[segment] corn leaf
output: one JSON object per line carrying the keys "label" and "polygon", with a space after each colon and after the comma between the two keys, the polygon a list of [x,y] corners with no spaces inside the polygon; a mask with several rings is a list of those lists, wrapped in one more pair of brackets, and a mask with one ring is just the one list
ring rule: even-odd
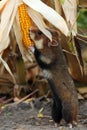
{"label": "corn leaf", "polygon": [[1,56],[0,55],[0,60],[3,64],[6,69],[12,77],[13,79],[14,84],[16,84],[16,81],[13,74],[12,73],[7,63],[3,60]]}
{"label": "corn leaf", "polygon": [[14,6],[12,14],[12,18],[11,16],[8,28],[7,35],[9,35],[9,33],[13,24],[15,16],[17,11],[18,5],[18,0],[16,0]]}
{"label": "corn leaf", "polygon": [[43,17],[38,13],[34,10],[30,8],[28,10],[29,15],[34,22],[41,31],[52,41],[52,36],[51,33],[45,28],[48,28],[44,22],[43,19]]}
{"label": "corn leaf", "polygon": [[56,0],[54,0],[55,8],[56,12],[58,12],[61,16],[62,11],[61,13],[61,5],[60,1]]}
{"label": "corn leaf", "polygon": [[[1,17],[1,24],[0,25],[1,28],[0,28],[1,30],[0,31],[1,35],[0,35],[1,37],[0,37],[1,39],[0,39],[0,52],[2,52],[3,50],[6,49],[8,46],[9,45],[9,40],[8,40],[8,37],[9,37],[9,32],[10,32],[14,19],[17,10],[18,0],[16,0],[15,5],[14,5],[15,7],[13,8],[12,14],[13,14],[11,18],[9,18],[8,17],[6,18],[7,22],[5,23],[4,19],[6,17],[6,12],[3,12],[2,17]],[[6,35],[4,36],[4,35]],[[4,37],[4,38],[3,38]]]}
{"label": "corn leaf", "polygon": [[14,32],[16,39],[18,45],[22,55],[23,57],[23,50],[22,41],[22,37],[20,27],[19,18],[18,20],[18,15],[17,13],[15,20],[14,18],[14,22],[13,26]]}
{"label": "corn leaf", "polygon": [[0,2],[0,10],[4,7],[8,0],[3,0],[1,1]]}
{"label": "corn leaf", "polygon": [[81,71],[82,76],[83,76],[84,70],[83,69],[84,65],[81,53],[81,48],[78,41],[77,37],[74,37],[74,39],[73,44],[76,56],[76,57],[78,61],[79,66]]}
{"label": "corn leaf", "polygon": [[4,40],[4,37],[0,44],[0,53],[4,51],[4,48],[5,50],[8,46],[10,42],[9,35],[7,38],[6,36]]}
{"label": "corn leaf", "polygon": [[1,14],[1,18],[0,29],[0,42],[3,37],[5,28],[6,28],[7,25],[8,27],[8,21],[10,21],[10,19],[13,9],[15,5],[15,1],[12,0],[8,1],[8,2],[5,7]]}
{"label": "corn leaf", "polygon": [[45,4],[40,0],[35,1],[37,0],[23,0],[23,2],[36,11],[43,15],[44,18],[46,19],[53,25],[58,29],[64,34],[67,36],[69,33],[69,31],[66,23],[62,16],[61,16],[53,9]]}
{"label": "corn leaf", "polygon": [[77,14],[77,1],[75,0],[66,0],[62,3],[62,7],[66,18],[67,22],[70,22],[71,26],[72,25],[75,23]]}

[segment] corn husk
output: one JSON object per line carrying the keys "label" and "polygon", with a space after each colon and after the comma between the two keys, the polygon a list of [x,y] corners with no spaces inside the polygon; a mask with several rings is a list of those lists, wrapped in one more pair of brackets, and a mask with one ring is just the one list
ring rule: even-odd
{"label": "corn husk", "polygon": [[0,9],[1,11],[3,7],[4,7],[8,0],[3,0],[1,1],[0,2]]}
{"label": "corn husk", "polygon": [[42,15],[37,12],[31,8],[29,8],[28,11],[29,15],[34,22],[37,26],[43,33],[45,35],[52,41],[52,36],[51,33],[46,29],[48,28],[46,24],[44,23]]}
{"label": "corn husk", "polygon": [[65,35],[67,36],[69,33],[69,32],[66,22],[63,18],[63,17],[58,14],[55,10],[45,4],[40,0],[35,1],[37,0],[23,0],[23,2],[33,9],[38,12],[42,15],[43,15],[43,17],[47,20],[58,29]]}

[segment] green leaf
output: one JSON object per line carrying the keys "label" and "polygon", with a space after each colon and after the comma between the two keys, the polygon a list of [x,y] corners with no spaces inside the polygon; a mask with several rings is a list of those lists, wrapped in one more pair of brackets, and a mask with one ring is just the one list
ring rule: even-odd
{"label": "green leaf", "polygon": [[87,29],[87,9],[81,9],[79,13],[79,15],[77,21],[78,27],[84,28]]}
{"label": "green leaf", "polygon": [[64,4],[65,0],[60,0],[61,3]]}
{"label": "green leaf", "polygon": [[74,47],[72,43],[72,42],[69,42],[68,44],[71,51],[72,52],[76,52],[74,51]]}

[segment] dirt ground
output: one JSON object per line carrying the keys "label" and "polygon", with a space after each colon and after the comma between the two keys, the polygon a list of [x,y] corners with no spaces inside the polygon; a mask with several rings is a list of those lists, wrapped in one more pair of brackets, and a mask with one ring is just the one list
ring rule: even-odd
{"label": "dirt ground", "polygon": [[[10,107],[6,107],[5,109],[1,110],[0,115],[0,130],[69,130],[70,128],[66,126],[64,122],[63,121],[60,127],[56,127],[51,117],[51,110],[52,100],[50,99],[36,99],[31,102],[26,102],[28,103],[23,102],[17,105],[15,103],[15,105],[11,103],[12,104],[8,106]],[[72,128],[72,130],[87,130],[87,100],[81,100],[83,101],[79,101],[79,112],[78,119],[79,117],[79,122],[77,127]]]}

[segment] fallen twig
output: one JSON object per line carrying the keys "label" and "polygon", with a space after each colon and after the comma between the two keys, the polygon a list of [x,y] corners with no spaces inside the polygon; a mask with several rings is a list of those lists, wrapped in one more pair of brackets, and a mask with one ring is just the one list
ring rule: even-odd
{"label": "fallen twig", "polygon": [[0,102],[1,104],[6,97],[5,95],[4,97],[0,98]]}
{"label": "fallen twig", "polygon": [[1,107],[6,104],[13,100],[13,98],[11,98],[9,99],[4,101],[0,104],[0,108]]}
{"label": "fallen twig", "polygon": [[13,105],[14,105],[17,104],[15,105],[19,104],[25,100],[33,95],[39,91],[37,88],[36,90],[26,96],[18,101],[12,104]]}

